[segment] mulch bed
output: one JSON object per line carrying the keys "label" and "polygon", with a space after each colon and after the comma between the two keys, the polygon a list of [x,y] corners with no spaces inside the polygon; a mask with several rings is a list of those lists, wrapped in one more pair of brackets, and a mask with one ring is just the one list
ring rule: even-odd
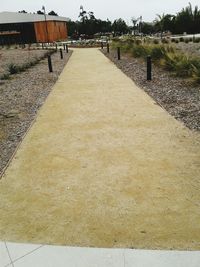
{"label": "mulch bed", "polygon": [[122,55],[120,62],[117,58],[116,51],[112,51],[108,54],[105,48],[102,52],[106,56],[120,69],[129,77],[141,88],[147,93],[161,106],[165,109],[173,116],[178,120],[182,121],[190,130],[200,131],[200,85],[195,85],[188,81],[174,76],[172,73],[165,71],[157,66],[153,66],[152,75],[152,81],[146,81],[146,63],[142,60],[131,57],[128,55]]}

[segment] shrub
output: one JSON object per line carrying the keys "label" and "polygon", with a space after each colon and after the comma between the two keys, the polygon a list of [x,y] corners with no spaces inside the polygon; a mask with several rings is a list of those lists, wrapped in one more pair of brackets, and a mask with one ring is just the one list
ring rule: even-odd
{"label": "shrub", "polygon": [[[199,58],[191,58],[184,54],[178,51],[172,46],[164,44],[156,45],[158,44],[150,44],[144,43],[142,44],[137,42],[137,44],[135,43],[121,42],[121,41],[115,44],[114,43],[115,47],[119,46],[125,51],[131,51],[132,56],[136,57],[145,58],[150,54],[155,63],[156,63],[165,69],[169,71],[173,71],[177,76],[187,78],[193,77],[194,81],[200,83],[200,62]],[[177,39],[174,41],[179,42],[179,40]]]}
{"label": "shrub", "polygon": [[192,75],[193,70],[193,66],[190,59],[185,55],[183,53],[181,56],[181,53],[178,57],[178,59],[175,65],[175,71],[177,76],[182,77],[191,77]]}
{"label": "shrub", "polygon": [[179,40],[180,42],[184,42],[184,38],[182,37],[180,37]]}
{"label": "shrub", "polygon": [[177,41],[175,40],[177,39],[173,38],[172,37],[171,42],[175,42],[174,43]]}
{"label": "shrub", "polygon": [[151,52],[150,52],[152,59],[157,60],[161,59],[165,55],[166,51],[165,47],[161,45],[157,46],[152,46],[151,48]]}
{"label": "shrub", "polygon": [[175,39],[175,43],[179,43],[179,40],[177,39]]}
{"label": "shrub", "polygon": [[195,43],[199,43],[200,42],[200,38],[194,38],[193,41]]}
{"label": "shrub", "polygon": [[174,71],[175,69],[176,57],[175,59],[174,53],[170,52],[166,53],[165,52],[165,56],[160,60],[160,65],[165,69],[170,71]]}
{"label": "shrub", "polygon": [[192,77],[193,79],[196,83],[200,83],[200,68],[198,68],[194,66],[193,69]]}
{"label": "shrub", "polygon": [[143,45],[134,45],[131,50],[133,56],[136,57],[144,57],[142,58],[146,57],[149,53],[150,52],[146,49],[148,48]]}
{"label": "shrub", "polygon": [[10,74],[9,73],[5,73],[1,75],[0,79],[3,80],[8,80],[10,77],[9,78]]}
{"label": "shrub", "polygon": [[19,72],[20,72],[20,70],[19,66],[16,65],[12,63],[10,63],[8,67],[8,70],[10,74],[15,74]]}
{"label": "shrub", "polygon": [[136,45],[141,45],[142,43],[143,42],[139,39],[136,39],[135,42]]}
{"label": "shrub", "polygon": [[159,40],[155,39],[153,41],[154,44],[159,44]]}
{"label": "shrub", "polygon": [[161,42],[164,44],[168,44],[170,42],[166,39],[164,38],[160,40],[162,41]]}
{"label": "shrub", "polygon": [[189,43],[189,39],[187,38],[185,38],[184,41],[185,43]]}

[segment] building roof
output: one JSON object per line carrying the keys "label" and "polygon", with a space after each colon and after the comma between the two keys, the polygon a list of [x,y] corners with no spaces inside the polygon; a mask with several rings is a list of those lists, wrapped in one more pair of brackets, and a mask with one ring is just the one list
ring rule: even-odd
{"label": "building roof", "polygon": [[[44,15],[35,14],[25,13],[10,12],[4,11],[6,12],[0,12],[0,24],[15,23],[36,22],[39,21],[45,21],[45,19]],[[46,15],[46,20],[49,21],[67,21],[69,20],[65,17],[55,16],[50,15]]]}

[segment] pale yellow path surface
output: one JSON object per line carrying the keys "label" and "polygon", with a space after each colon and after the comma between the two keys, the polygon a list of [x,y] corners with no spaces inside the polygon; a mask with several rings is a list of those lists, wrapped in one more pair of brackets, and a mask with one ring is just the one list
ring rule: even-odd
{"label": "pale yellow path surface", "polygon": [[0,240],[24,242],[104,247],[166,248],[187,249],[200,249],[200,135],[189,130],[170,116],[118,69],[99,51],[95,49],[81,49],[74,52],[48,99],[40,111],[36,121],[23,141],[17,153],[0,182]]}

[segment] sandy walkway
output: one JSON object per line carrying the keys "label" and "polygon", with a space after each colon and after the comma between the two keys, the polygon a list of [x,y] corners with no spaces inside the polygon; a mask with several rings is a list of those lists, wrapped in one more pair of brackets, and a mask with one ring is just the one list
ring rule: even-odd
{"label": "sandy walkway", "polygon": [[81,49],[75,51],[42,109],[35,123],[27,135],[17,153],[0,182],[0,240],[23,242],[105,247],[169,248],[186,249],[200,249],[200,136],[186,129],[157,105],[141,90],[96,49]]}

